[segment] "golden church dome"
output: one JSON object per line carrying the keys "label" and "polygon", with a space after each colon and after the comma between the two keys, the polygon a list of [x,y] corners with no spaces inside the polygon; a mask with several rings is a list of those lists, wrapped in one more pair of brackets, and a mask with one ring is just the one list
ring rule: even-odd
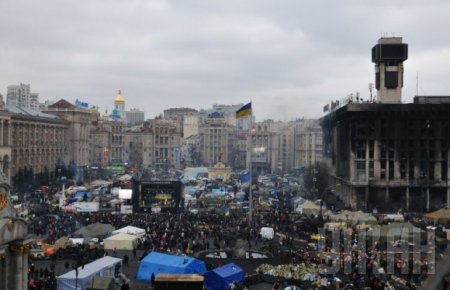
{"label": "golden church dome", "polygon": [[121,90],[119,88],[118,93],[115,99],[114,98],[114,103],[125,103],[125,99],[123,98]]}

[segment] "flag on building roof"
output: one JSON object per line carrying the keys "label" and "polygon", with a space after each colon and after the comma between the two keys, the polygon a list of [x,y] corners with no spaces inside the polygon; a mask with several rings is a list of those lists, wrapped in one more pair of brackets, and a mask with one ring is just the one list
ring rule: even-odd
{"label": "flag on building roof", "polygon": [[240,109],[236,111],[236,117],[237,119],[242,118],[248,116],[249,116],[253,113],[252,112],[251,102],[240,108]]}

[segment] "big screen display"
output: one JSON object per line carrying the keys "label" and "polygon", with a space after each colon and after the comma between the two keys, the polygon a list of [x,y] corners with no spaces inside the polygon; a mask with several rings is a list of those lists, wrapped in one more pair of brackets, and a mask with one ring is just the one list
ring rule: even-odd
{"label": "big screen display", "polygon": [[178,182],[159,182],[141,183],[140,187],[139,202],[139,207],[162,208],[173,208],[177,207],[180,200],[181,190]]}

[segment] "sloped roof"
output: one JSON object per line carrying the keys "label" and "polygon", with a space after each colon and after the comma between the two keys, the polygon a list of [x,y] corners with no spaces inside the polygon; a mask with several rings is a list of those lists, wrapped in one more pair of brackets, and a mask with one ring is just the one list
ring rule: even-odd
{"label": "sloped roof", "polygon": [[424,215],[425,219],[436,221],[440,220],[444,222],[445,221],[449,221],[450,219],[450,209],[448,208],[442,208],[438,210]]}
{"label": "sloped roof", "polygon": [[104,241],[108,240],[110,241],[114,240],[115,241],[132,241],[137,239],[138,237],[134,235],[129,234],[121,232],[121,233],[114,234],[114,235],[106,239],[104,239]]}
{"label": "sloped roof", "polygon": [[[78,276],[77,278],[81,280],[85,278],[90,277],[96,274],[106,267],[109,267],[118,263],[121,263],[122,259],[108,256],[106,256],[88,264],[84,265],[84,268],[79,269],[78,272]],[[76,278],[76,274],[75,270],[72,270],[56,278],[61,279],[74,279]]]}
{"label": "sloped roof", "polygon": [[60,119],[58,116],[41,112],[42,111],[38,111],[22,107],[14,106],[6,106],[6,108],[10,113],[15,114],[23,115],[33,117],[37,117],[53,119]]}
{"label": "sloped roof", "polygon": [[47,107],[52,108],[68,109],[72,109],[77,108],[73,104],[69,102],[64,99],[60,99],[60,100],[53,104]]}

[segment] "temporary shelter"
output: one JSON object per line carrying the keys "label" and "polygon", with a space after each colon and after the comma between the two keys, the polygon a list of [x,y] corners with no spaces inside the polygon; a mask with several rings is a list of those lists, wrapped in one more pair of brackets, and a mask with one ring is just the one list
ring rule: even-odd
{"label": "temporary shelter", "polygon": [[118,180],[123,181],[128,181],[132,179],[132,176],[128,174],[125,174],[118,178]]}
{"label": "temporary shelter", "polygon": [[355,225],[361,223],[371,224],[375,224],[377,223],[377,219],[369,214],[361,211],[351,211],[345,210],[337,214],[331,216],[330,219],[333,221],[344,222]]}
{"label": "temporary shelter", "polygon": [[[116,265],[121,263],[122,259],[106,256],[91,263],[84,265],[84,267],[78,269],[78,277],[75,270],[68,272],[58,277],[57,278],[57,289],[60,290],[86,290],[86,289],[94,276],[109,277],[114,277]],[[75,284],[77,284],[77,289],[75,288]]]}
{"label": "temporary shelter", "polygon": [[159,273],[170,274],[204,274],[206,271],[206,267],[204,262],[191,257],[183,256],[177,256],[159,253],[157,252],[150,252],[141,262],[137,274],[137,280],[144,281],[150,281],[152,274],[156,277]]}
{"label": "temporary shelter", "polygon": [[296,212],[298,212],[301,214],[308,215],[308,216],[312,214],[314,215],[318,215],[320,212],[320,206],[315,204],[314,202],[307,200],[301,204],[298,205],[296,209]]}
{"label": "temporary shelter", "polygon": [[87,191],[77,191],[75,195],[76,198],[78,199],[82,199],[86,197],[86,198],[90,198],[92,197],[92,193]]}
{"label": "temporary shelter", "polygon": [[103,237],[115,230],[115,228],[111,225],[109,224],[95,223],[84,227],[80,229],[74,233],[74,236],[78,236],[87,237],[91,238],[98,237],[98,238]]}
{"label": "temporary shelter", "polygon": [[436,211],[429,213],[425,214],[424,217],[427,220],[435,222],[441,222],[445,223],[449,221],[450,221],[450,209],[448,208],[443,208]]}
{"label": "temporary shelter", "polygon": [[136,237],[141,237],[145,236],[146,232],[145,229],[138,228],[138,227],[131,226],[127,226],[120,229],[116,230],[112,232],[113,234],[124,233],[131,235],[138,236]]}
{"label": "temporary shelter", "polygon": [[382,222],[404,222],[404,216],[401,214],[385,214],[387,215],[383,215],[381,219]]}
{"label": "temporary shelter", "polygon": [[107,250],[111,250],[115,249],[120,250],[132,250],[136,248],[137,248],[138,238],[137,236],[132,235],[124,233],[118,233],[108,238],[103,240],[104,244],[104,249]]}
{"label": "temporary shelter", "polygon": [[270,227],[262,227],[260,233],[262,238],[265,239],[272,240],[274,237],[274,229]]}
{"label": "temporary shelter", "polygon": [[388,225],[383,225],[379,227],[374,227],[373,230],[367,232],[367,236],[383,239],[383,240],[390,239],[394,240],[405,239],[409,239],[415,235],[419,235],[421,240],[424,238],[425,231],[415,226],[410,223],[403,223],[395,222]]}
{"label": "temporary shelter", "polygon": [[115,290],[115,283],[114,278],[108,277],[106,277],[94,276],[90,282],[89,282],[87,287],[85,288],[88,290]]}
{"label": "temporary shelter", "polygon": [[307,200],[302,197],[297,197],[293,199],[292,200],[292,205],[293,203],[294,207],[298,207],[297,206],[302,204]]}
{"label": "temporary shelter", "polygon": [[232,283],[235,282],[240,282],[244,280],[245,276],[243,269],[239,267],[233,263],[226,264],[222,267],[214,269],[205,273],[205,290],[229,290]]}

